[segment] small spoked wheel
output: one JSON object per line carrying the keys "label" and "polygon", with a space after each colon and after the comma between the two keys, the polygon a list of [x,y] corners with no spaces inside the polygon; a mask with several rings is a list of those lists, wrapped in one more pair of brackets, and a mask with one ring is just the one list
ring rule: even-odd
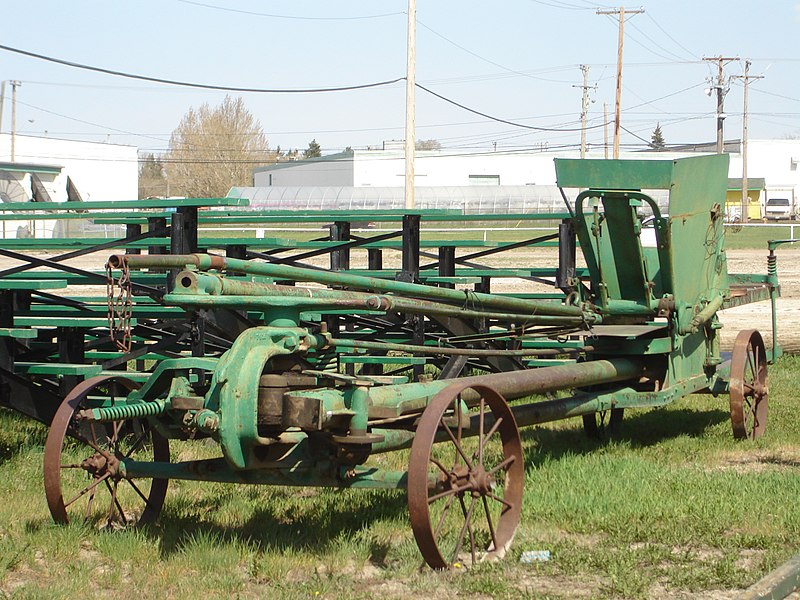
{"label": "small spoked wheel", "polygon": [[139,384],[122,376],[101,376],[88,379],[77,385],[64,399],[54,417],[46,440],[44,458],[44,477],[46,498],[51,515],[56,522],[64,524],[74,521],[83,521],[99,527],[121,527],[152,522],[158,517],[166,495],[168,479],[134,480],[125,477],[120,469],[121,459],[154,462],[170,462],[168,440],[152,429],[145,419],[126,419],[102,423],[80,420],[79,412],[88,408],[119,405],[120,395],[138,389]]}
{"label": "small spoked wheel", "polygon": [[736,439],[756,439],[764,433],[766,427],[768,407],[768,380],[766,350],[761,334],[756,330],[743,330],[738,335],[735,342],[731,360],[729,402],[733,434]]}
{"label": "small spoked wheel", "polygon": [[[426,563],[434,569],[445,569],[457,564],[471,565],[481,561],[501,559],[511,544],[520,519],[523,493],[524,473],[522,445],[514,416],[505,400],[498,392],[487,386],[455,384],[441,391],[433,398],[421,417],[412,445],[408,473],[408,502],[410,519],[415,539]],[[461,398],[468,400],[473,409],[468,412]]]}
{"label": "small spoked wheel", "polygon": [[608,410],[582,416],[584,431],[587,437],[596,440],[604,440],[615,437],[620,433],[624,414],[624,408],[613,408]]}

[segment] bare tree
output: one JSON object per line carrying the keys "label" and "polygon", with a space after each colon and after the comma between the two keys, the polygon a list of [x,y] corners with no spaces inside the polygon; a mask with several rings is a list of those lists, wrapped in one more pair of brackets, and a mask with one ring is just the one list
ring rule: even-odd
{"label": "bare tree", "polygon": [[227,96],[220,105],[212,108],[206,103],[196,109],[190,108],[172,134],[165,160],[171,194],[192,197],[221,197],[226,195],[230,187],[238,185],[251,185],[253,167],[275,161],[275,154],[269,151],[266,136],[259,121],[245,108],[243,99]]}
{"label": "bare tree", "polygon": [[426,140],[418,140],[415,145],[415,149],[419,151],[441,150],[441,144],[438,140],[434,139],[428,139]]}

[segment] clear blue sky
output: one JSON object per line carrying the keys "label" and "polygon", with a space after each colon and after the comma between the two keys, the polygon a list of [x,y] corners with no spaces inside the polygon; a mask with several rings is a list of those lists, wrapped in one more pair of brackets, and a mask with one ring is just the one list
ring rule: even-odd
{"label": "clear blue sky", "polygon": [[[405,76],[407,0],[365,1],[145,0],[134,2],[32,0],[10,4],[1,44],[79,63],[155,77],[207,84],[281,89],[357,85]],[[510,0],[498,2],[418,0],[417,81],[435,92],[478,111],[524,125],[565,129],[578,128],[581,74],[578,65],[588,63],[593,86],[590,125],[602,124],[604,101],[613,117],[617,31],[616,19],[595,12],[613,5],[585,0]],[[796,0],[651,0],[625,8],[645,8],[645,13],[628,18],[626,31],[622,126],[648,140],[658,121],[668,144],[715,139],[715,101],[703,93],[715,68],[701,58],[722,55],[752,59],[751,74],[766,76],[750,85],[751,138],[800,137],[800,1]],[[221,102],[225,93],[181,88],[92,73],[0,50],[0,79],[19,80],[16,128],[22,133],[132,144],[148,151],[163,151],[173,130],[189,107]],[[403,81],[376,89],[320,94],[242,94],[248,107],[261,122],[272,148],[304,148],[315,137],[325,153],[380,144],[383,139],[403,139],[405,92]],[[536,132],[482,118],[417,90],[417,139],[437,139],[447,148],[514,150],[541,146],[578,145],[579,131]],[[726,100],[726,139],[741,136],[742,86],[734,80]],[[740,76],[744,63],[731,62],[726,73]],[[2,131],[10,131],[10,102],[6,103]],[[602,142],[602,127],[589,132],[589,143]],[[642,142],[624,133],[623,145]]]}

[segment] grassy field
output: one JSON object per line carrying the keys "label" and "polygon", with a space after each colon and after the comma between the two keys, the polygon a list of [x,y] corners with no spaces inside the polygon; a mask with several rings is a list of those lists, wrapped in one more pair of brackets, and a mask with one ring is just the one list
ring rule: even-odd
{"label": "grassy field", "polygon": [[[109,531],[51,523],[40,480],[44,428],[7,411],[0,412],[0,596],[15,598],[67,598],[118,595],[141,598],[362,598],[382,597],[571,598],[728,598],[797,552],[800,534],[800,432],[794,393],[800,383],[800,358],[786,357],[772,370],[768,434],[756,442],[735,442],[731,437],[726,398],[692,396],[659,411],[637,411],[626,415],[620,439],[603,444],[586,440],[576,419],[523,430],[527,468],[523,518],[511,552],[503,562],[438,574],[423,567],[412,537],[403,492],[271,488],[173,482],[159,524],[139,530]],[[550,562],[523,565],[518,559],[523,550],[550,550]],[[197,447],[176,443],[173,458],[197,456]],[[381,458],[398,466],[406,460],[403,452]]]}

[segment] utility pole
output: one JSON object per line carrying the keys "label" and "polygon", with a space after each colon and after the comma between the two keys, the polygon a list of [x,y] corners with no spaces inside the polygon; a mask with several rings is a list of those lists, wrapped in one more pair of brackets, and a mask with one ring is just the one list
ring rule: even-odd
{"label": "utility pole", "polygon": [[2,122],[4,104],[5,98],[6,80],[3,80],[0,84],[0,133],[2,130]]}
{"label": "utility pole", "polygon": [[724,110],[724,98],[728,91],[728,87],[724,75],[724,66],[729,62],[740,59],[737,57],[725,57],[721,56],[715,57],[704,57],[703,61],[714,62],[718,63],[718,75],[716,84],[712,88],[716,90],[717,96],[717,130],[716,153],[721,154],[724,150],[724,145],[723,124],[726,117]]}
{"label": "utility pole", "polygon": [[11,135],[11,139],[10,156],[11,162],[15,162],[15,148],[16,126],[16,97],[17,87],[21,86],[21,82],[13,80],[10,83],[12,87],[12,112]]}
{"label": "utility pole", "polygon": [[415,208],[415,195],[414,190],[415,180],[414,171],[415,149],[415,67],[416,23],[416,0],[408,0],[407,53],[406,100],[405,147],[405,209],[411,209]]}
{"label": "utility pole", "polygon": [[596,89],[596,86],[589,86],[588,79],[589,66],[584,64],[580,65],[583,76],[583,85],[579,86],[575,85],[571,87],[580,87],[583,91],[582,100],[581,123],[581,136],[580,157],[585,159],[586,149],[586,141],[587,121],[589,106],[589,89]]}
{"label": "utility pole", "polygon": [[607,102],[603,102],[604,118],[604,158],[608,160],[608,109]]}
{"label": "utility pole", "polygon": [[754,76],[749,74],[750,60],[745,60],[744,76],[734,76],[735,79],[742,79],[744,84],[743,105],[743,116],[742,121],[743,125],[742,144],[742,192],[741,221],[747,224],[749,217],[749,204],[747,162],[748,132],[748,89],[750,80],[757,79],[763,79],[763,75]]}
{"label": "utility pole", "polygon": [[636,14],[645,13],[643,8],[632,10],[626,10],[621,5],[619,9],[597,10],[597,15],[617,15],[619,23],[617,68],[616,81],[615,115],[614,134],[614,148],[613,159],[619,159],[619,153],[620,121],[621,115],[622,66],[623,57],[624,29],[625,16],[629,14],[633,15]]}

